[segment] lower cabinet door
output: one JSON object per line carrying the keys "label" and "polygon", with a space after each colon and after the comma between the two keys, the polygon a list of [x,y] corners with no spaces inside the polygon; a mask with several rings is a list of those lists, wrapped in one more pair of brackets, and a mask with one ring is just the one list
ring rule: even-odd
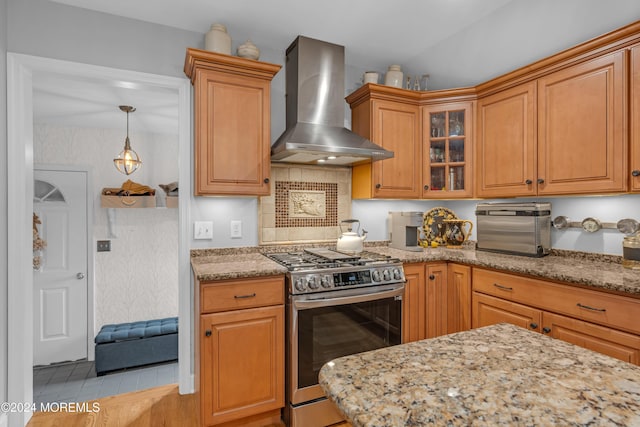
{"label": "lower cabinet door", "polygon": [[404,265],[404,272],[406,280],[403,301],[403,322],[402,326],[403,332],[403,343],[411,342],[421,340],[426,338],[426,317],[425,313],[426,299],[425,274],[426,268],[424,263],[412,263]]}
{"label": "lower cabinet door", "polygon": [[464,331],[471,329],[471,268],[465,265],[449,263],[447,266],[447,334]]}
{"label": "lower cabinet door", "polygon": [[447,263],[428,263],[426,271],[426,296],[427,300],[426,305],[426,338],[431,338],[447,334]]}
{"label": "lower cabinet door", "polygon": [[209,426],[240,419],[284,407],[284,306],[273,306],[201,315],[200,387],[202,424]]}
{"label": "lower cabinet door", "polygon": [[473,310],[472,328],[477,328],[491,325],[499,323],[508,323],[531,330],[537,331],[541,330],[542,311],[531,307],[486,295],[477,292],[473,292],[472,302]]}
{"label": "lower cabinet door", "polygon": [[571,343],[636,365],[640,364],[640,337],[634,335],[575,319],[560,315],[544,312],[542,325],[543,327],[542,332],[551,336]]}

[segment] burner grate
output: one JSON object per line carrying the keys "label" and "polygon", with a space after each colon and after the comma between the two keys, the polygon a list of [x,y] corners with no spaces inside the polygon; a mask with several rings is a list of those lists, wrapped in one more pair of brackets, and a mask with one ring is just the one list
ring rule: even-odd
{"label": "burner grate", "polygon": [[364,266],[400,262],[399,259],[389,256],[367,251],[361,253],[357,255],[352,255],[339,252],[326,248],[315,248],[302,251],[283,253],[272,253],[264,255],[284,266],[291,271],[322,269],[352,266]]}

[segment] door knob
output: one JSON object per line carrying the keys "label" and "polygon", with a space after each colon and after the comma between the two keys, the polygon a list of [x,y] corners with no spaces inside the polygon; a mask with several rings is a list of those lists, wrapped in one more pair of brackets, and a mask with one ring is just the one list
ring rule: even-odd
{"label": "door knob", "polygon": [[633,170],[632,172],[632,176],[636,177],[640,176],[640,170]]}
{"label": "door knob", "polygon": [[84,273],[80,272],[76,274],[76,278],[79,280],[83,279],[85,277]]}
{"label": "door knob", "polygon": [[544,179],[540,178],[538,178],[537,181],[538,184],[542,184],[546,181]]}

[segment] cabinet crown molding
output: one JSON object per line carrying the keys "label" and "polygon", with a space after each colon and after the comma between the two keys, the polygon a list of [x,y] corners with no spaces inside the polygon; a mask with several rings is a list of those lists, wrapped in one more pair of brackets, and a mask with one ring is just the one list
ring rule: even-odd
{"label": "cabinet crown molding", "polygon": [[191,79],[192,85],[195,81],[198,69],[203,69],[219,71],[245,76],[265,79],[271,81],[282,67],[281,65],[275,64],[223,54],[213,52],[194,48],[187,48],[184,67],[184,73]]}

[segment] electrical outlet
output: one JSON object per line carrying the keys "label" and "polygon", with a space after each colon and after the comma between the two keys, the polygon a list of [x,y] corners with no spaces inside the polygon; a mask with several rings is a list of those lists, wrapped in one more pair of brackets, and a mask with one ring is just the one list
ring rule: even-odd
{"label": "electrical outlet", "polygon": [[111,247],[110,242],[111,244],[110,240],[98,240],[97,243],[97,252],[105,252],[110,251]]}
{"label": "electrical outlet", "polygon": [[230,223],[230,237],[233,238],[242,238],[242,221],[238,220],[232,220]]}
{"label": "electrical outlet", "polygon": [[213,239],[213,222],[209,221],[194,221],[194,239]]}

